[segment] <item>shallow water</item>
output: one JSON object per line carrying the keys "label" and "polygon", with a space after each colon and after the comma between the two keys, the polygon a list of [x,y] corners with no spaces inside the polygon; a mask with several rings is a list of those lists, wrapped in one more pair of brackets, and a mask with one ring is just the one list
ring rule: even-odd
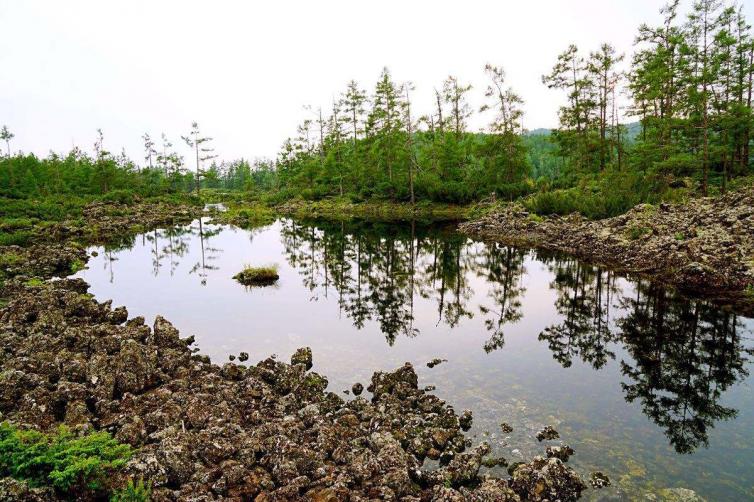
{"label": "shallow water", "polygon": [[[664,288],[646,281],[633,281],[566,256],[477,242],[456,233],[451,227],[414,224],[308,223],[282,219],[269,226],[249,230],[209,224],[206,219],[190,225],[146,233],[117,248],[91,248],[99,252],[78,275],[88,281],[96,298],[127,306],[130,315],[165,316],[186,336],[194,333],[201,351],[220,364],[241,351],[250,352],[252,362],[276,354],[286,361],[298,346],[313,347],[315,370],[329,377],[330,389],[340,393],[358,380],[366,386],[373,371],[396,368],[408,360],[415,365],[422,385],[437,385],[435,393],[456,407],[472,409],[475,422],[470,434],[475,442],[486,440],[511,463],[543,453],[546,444],[567,443],[577,451],[570,463],[586,477],[594,469],[607,473],[614,486],[601,491],[589,490],[585,499],[635,499],[652,492],[662,499],[670,489],[687,488],[710,500],[754,499],[754,380],[750,375],[754,350],[754,321],[700,301],[687,300]],[[260,265],[278,264],[280,279],[275,287],[246,288],[231,279],[245,264]],[[560,433],[560,441],[540,443],[533,437],[543,425],[553,425]],[[430,370],[425,364],[436,357],[448,360]],[[499,424],[505,421],[515,430],[503,435]]]}

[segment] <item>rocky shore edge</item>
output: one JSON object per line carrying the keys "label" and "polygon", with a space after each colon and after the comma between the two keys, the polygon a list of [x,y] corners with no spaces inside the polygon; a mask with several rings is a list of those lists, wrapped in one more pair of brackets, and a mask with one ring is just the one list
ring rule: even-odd
{"label": "rocky shore edge", "polygon": [[[461,420],[449,404],[418,387],[417,375],[410,363],[392,372],[375,372],[368,387],[372,399],[361,397],[348,401],[327,390],[327,378],[312,371],[311,349],[299,349],[288,364],[270,357],[250,366],[229,362],[219,367],[192,350],[193,338],[182,338],[168,321],[159,316],[150,329],[141,317],[129,318],[125,308],[97,302],[86,294],[87,284],[79,279],[62,279],[31,286],[12,279],[7,287],[13,289],[11,302],[0,311],[0,363],[0,411],[3,421],[48,431],[63,423],[75,431],[106,431],[138,450],[121,475],[146,480],[153,486],[152,499],[159,501],[192,500],[390,500],[577,500],[586,484],[555,455],[515,466],[510,479],[490,478],[479,473],[490,448],[485,442],[472,448],[463,434]],[[29,488],[7,479],[0,483],[0,498],[11,496],[16,500],[52,500],[58,495],[48,488]],[[439,461],[436,469],[422,467],[426,458]]]}
{"label": "rocky shore edge", "polygon": [[[0,315],[0,418],[22,428],[51,431],[63,423],[76,433],[107,430],[117,441],[134,446],[136,452],[123,471],[112,475],[112,487],[124,486],[126,479],[145,480],[152,488],[152,501],[257,500],[261,501],[422,500],[577,500],[587,485],[555,452],[512,466],[508,480],[479,473],[482,466],[490,462],[488,444],[473,446],[463,433],[471,418],[467,411],[460,415],[447,403],[419,387],[416,373],[409,363],[393,372],[376,372],[367,388],[372,398],[360,396],[348,401],[327,390],[327,378],[312,371],[312,350],[302,348],[286,363],[270,357],[254,365],[227,363],[219,367],[197,352],[192,336],[184,339],[168,321],[159,316],[150,328],[141,317],[130,318],[125,308],[94,301],[84,280],[59,278],[69,274],[88,258],[80,242],[98,242],[142,228],[179,222],[201,214],[194,208],[91,206],[84,215],[85,225],[54,224],[29,247],[0,247],[1,255],[16,257],[2,265],[5,276]],[[12,478],[1,478],[0,500],[63,500],[65,496],[48,487],[33,487]],[[101,500],[104,493],[76,493],[77,500]]]}
{"label": "rocky shore edge", "polygon": [[460,224],[460,231],[475,238],[568,253],[591,262],[604,265],[625,273],[646,276],[669,284],[684,292],[736,305],[741,310],[754,313],[754,187],[749,187],[715,198],[696,198],[680,204],[639,205],[621,216],[595,221],[587,220],[578,215],[542,217],[529,213],[521,204],[514,203],[501,207],[478,219]]}

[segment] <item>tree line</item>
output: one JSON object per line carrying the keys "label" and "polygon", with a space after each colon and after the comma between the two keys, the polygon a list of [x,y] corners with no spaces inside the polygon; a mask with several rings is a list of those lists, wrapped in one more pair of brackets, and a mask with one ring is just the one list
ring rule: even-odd
{"label": "tree line", "polygon": [[[523,99],[507,85],[503,68],[488,64],[484,69],[489,83],[484,91],[485,105],[473,111],[468,99],[472,86],[451,75],[435,90],[431,113],[420,116],[412,115],[411,82],[397,83],[385,68],[370,94],[352,80],[326,114],[319,108],[298,126],[296,136],[285,141],[276,163],[281,191],[312,198],[346,194],[355,199],[378,197],[409,201],[417,199],[447,202],[467,202],[491,195],[511,199],[534,191],[565,190],[558,197],[567,198],[574,190],[619,193],[615,208],[602,208],[608,212],[618,212],[639,201],[664,196],[673,188],[691,188],[706,196],[712,187],[725,193],[732,178],[751,174],[752,76],[754,69],[754,42],[741,5],[717,0],[694,0],[686,17],[679,15],[680,0],[673,0],[661,9],[663,20],[661,26],[640,25],[633,54],[628,59],[607,42],[588,54],[572,44],[559,54],[551,70],[541,77],[543,84],[566,97],[559,111],[559,127],[550,134],[530,134],[522,129]],[[481,132],[469,131],[469,120],[474,112],[489,114],[489,125]],[[557,202],[544,197],[538,208],[558,212]]]}

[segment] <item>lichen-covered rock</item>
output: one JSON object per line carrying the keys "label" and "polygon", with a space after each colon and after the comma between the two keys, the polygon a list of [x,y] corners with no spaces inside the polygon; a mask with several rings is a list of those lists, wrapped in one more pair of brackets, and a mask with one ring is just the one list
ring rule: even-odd
{"label": "lichen-covered rock", "polygon": [[473,421],[473,416],[471,410],[464,410],[461,414],[459,418],[459,423],[462,430],[467,431],[470,429]]}
{"label": "lichen-covered rock", "polygon": [[312,369],[313,364],[312,351],[310,347],[303,347],[305,348],[300,348],[295,351],[291,358],[291,364],[293,365],[300,364],[305,366],[306,370]]}
{"label": "lichen-covered rock", "polygon": [[0,478],[0,501],[15,502],[42,502],[55,499],[55,492],[50,488],[30,487],[26,482],[7,477],[5,478]]}
{"label": "lichen-covered rock", "polygon": [[559,434],[553,427],[548,425],[542,429],[536,434],[536,438],[540,441],[547,440],[553,440],[559,438]]}
{"label": "lichen-covered rock", "polygon": [[559,459],[564,462],[567,462],[570,457],[574,454],[574,450],[570,447],[566,445],[561,446],[553,446],[547,447],[546,452],[546,456],[549,458],[554,457]]}
{"label": "lichen-covered rock", "polygon": [[552,458],[545,459],[541,457],[536,457],[533,461],[527,464],[521,464],[513,471],[511,487],[522,499],[535,502],[537,501],[558,500],[566,501],[577,500],[586,486],[579,476],[571,469],[566,466],[560,459]]}

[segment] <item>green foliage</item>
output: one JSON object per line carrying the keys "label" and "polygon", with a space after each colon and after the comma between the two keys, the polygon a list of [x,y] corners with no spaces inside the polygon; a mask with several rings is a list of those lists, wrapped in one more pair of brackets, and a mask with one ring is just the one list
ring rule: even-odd
{"label": "green foliage", "polygon": [[22,246],[27,244],[31,240],[32,234],[28,231],[20,231],[6,232],[0,232],[0,246],[18,245]]}
{"label": "green foliage", "polygon": [[107,193],[101,197],[101,200],[109,202],[117,202],[123,204],[133,204],[135,201],[135,195],[132,191],[123,189],[119,189],[117,190],[113,190]]}
{"label": "green foliage", "polygon": [[633,225],[628,228],[627,232],[629,240],[637,240],[651,233],[651,229],[645,226],[636,224],[638,225]]}
{"label": "green foliage", "polygon": [[6,252],[1,254],[0,255],[0,268],[10,266],[14,266],[20,264],[23,260],[22,256],[12,252]]}
{"label": "green foliage", "polygon": [[131,479],[129,479],[127,485],[123,488],[114,492],[110,499],[110,502],[148,502],[151,498],[151,483],[145,483],[142,478],[137,482],[135,482]]}
{"label": "green foliage", "polygon": [[78,437],[62,425],[54,434],[46,434],[33,430],[23,430],[4,421],[0,426],[0,475],[28,481],[31,485],[40,486],[50,485],[61,493],[72,494],[90,492],[107,492],[112,481],[112,474],[122,468],[131,457],[133,452],[130,446],[118,443],[106,432],[96,432]]}

